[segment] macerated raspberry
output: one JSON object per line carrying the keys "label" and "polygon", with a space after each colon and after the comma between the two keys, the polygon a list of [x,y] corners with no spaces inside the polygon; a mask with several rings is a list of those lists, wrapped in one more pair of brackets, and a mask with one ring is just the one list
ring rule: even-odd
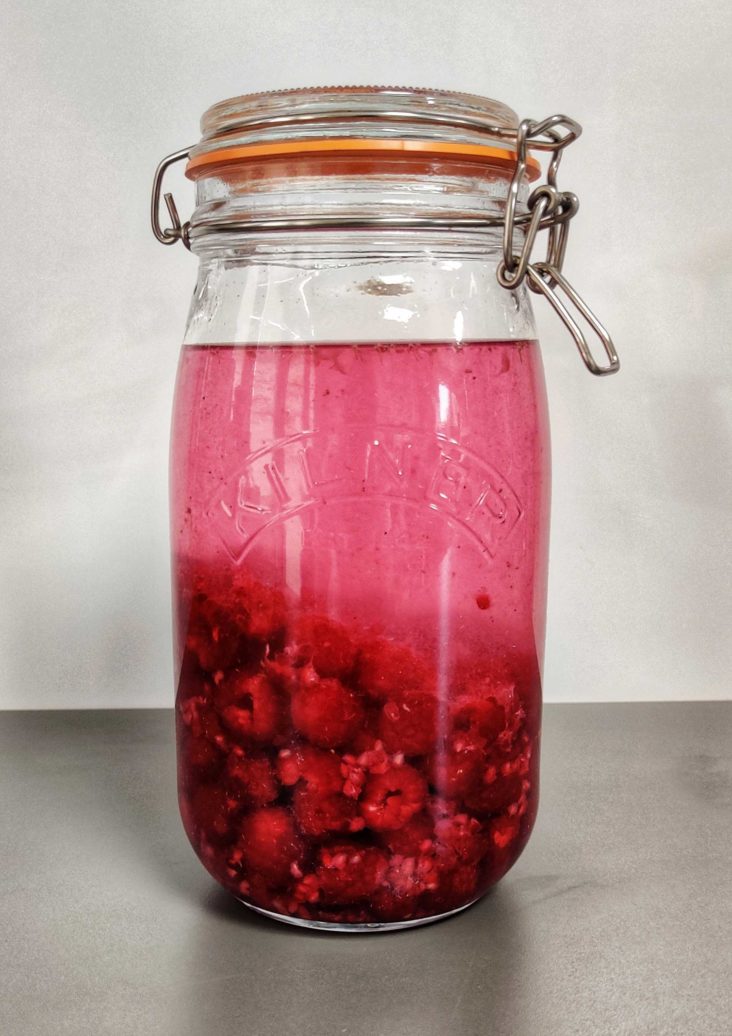
{"label": "macerated raspberry", "polygon": [[415,816],[399,829],[386,831],[380,834],[379,841],[393,854],[408,857],[426,853],[432,850],[435,835],[433,819],[426,813],[421,813]]}
{"label": "macerated raspberry", "polygon": [[282,807],[265,807],[245,817],[240,826],[240,837],[237,848],[241,851],[242,861],[248,873],[260,877],[273,886],[285,886],[292,878],[291,865],[301,863],[304,855],[304,843],[288,810]]}
{"label": "macerated raspberry", "polygon": [[523,780],[520,774],[515,772],[503,772],[504,767],[490,762],[484,771],[482,780],[476,783],[465,797],[464,801],[468,809],[480,815],[500,812],[519,800],[522,794]]}
{"label": "macerated raspberry", "polygon": [[202,695],[203,685],[211,678],[211,674],[204,672],[199,663],[197,654],[182,644],[182,655],[179,666],[177,690],[177,703],[180,704],[189,697]]}
{"label": "macerated raspberry", "polygon": [[384,879],[388,868],[388,861],[385,853],[377,848],[344,841],[320,849],[318,865],[314,871],[320,888],[322,902],[346,904],[371,896]]}
{"label": "macerated raspberry", "polygon": [[296,647],[296,656],[300,662],[311,662],[319,676],[346,679],[353,670],[357,649],[346,629],[346,627],[323,616],[304,615],[297,621],[293,634]]}
{"label": "macerated raspberry", "polygon": [[301,678],[301,669],[295,665],[293,660],[288,653],[284,652],[272,657],[265,657],[262,663],[262,670],[275,687],[288,696],[299,687]]}
{"label": "macerated raspberry", "polygon": [[[192,737],[206,739],[223,750],[228,747],[228,740],[223,730],[209,697],[202,695],[195,697],[190,697],[179,703],[178,708],[178,715],[182,724],[188,728]],[[211,688],[207,684],[204,690],[206,695],[210,694]]]}
{"label": "macerated raspberry", "polygon": [[249,873],[243,878],[243,855],[241,849],[235,848],[231,853],[227,861],[229,871],[228,876],[233,886],[234,895],[242,896],[256,905],[268,910],[283,912],[275,905],[279,898],[277,892],[272,890],[269,884],[261,875]]}
{"label": "macerated raspberry", "polygon": [[456,863],[477,863],[485,856],[490,847],[489,838],[481,822],[465,813],[461,813],[438,819],[435,823],[435,837],[437,844],[437,860],[450,865]]}
{"label": "macerated raspberry", "polygon": [[265,586],[241,571],[235,575],[230,594],[232,612],[241,631],[250,637],[263,641],[276,639],[284,632],[287,610],[284,596],[278,589]]}
{"label": "macerated raspberry", "polygon": [[361,726],[347,746],[350,754],[358,756],[365,752],[371,751],[377,741],[383,746],[378,734],[379,716],[380,709],[378,704],[375,708],[370,700],[366,698],[365,703],[366,711],[364,720]]}
{"label": "macerated raspberry", "polygon": [[293,897],[300,903],[315,903],[319,899],[320,893],[319,883],[314,873],[303,875],[300,871],[299,879],[297,874],[292,875],[297,879],[293,889]]}
{"label": "macerated raspberry", "polygon": [[414,902],[424,890],[424,886],[420,878],[416,857],[405,857],[397,855],[390,858],[387,872],[384,879],[383,887],[403,901],[408,900]]}
{"label": "macerated raspberry", "polygon": [[342,790],[344,795],[354,800],[360,797],[366,777],[366,771],[363,767],[359,765],[357,757],[348,753],[343,756],[343,760],[341,764],[341,773],[343,780],[343,785]]}
{"label": "macerated raspberry", "polygon": [[517,838],[520,830],[520,819],[517,817],[499,817],[490,822],[490,839],[498,850],[503,850],[512,842]]}
{"label": "macerated raspberry", "polygon": [[340,757],[332,751],[318,749],[308,745],[281,749],[277,759],[277,769],[281,782],[286,786],[292,786],[303,780],[310,791],[325,795],[341,792],[343,785]]}
{"label": "macerated raspberry", "polygon": [[364,710],[356,695],[335,678],[307,680],[293,693],[291,701],[291,714],[294,727],[315,745],[326,748],[336,748],[347,743],[356,733],[364,719]]}
{"label": "macerated raspberry", "polygon": [[365,785],[360,803],[360,809],[368,827],[374,830],[383,831],[395,830],[404,826],[424,805],[427,789],[424,779],[414,768],[408,765],[393,765],[386,773],[370,775]]}
{"label": "macerated raspberry", "polygon": [[239,648],[240,632],[232,616],[214,601],[202,594],[193,597],[185,638],[185,647],[196,657],[201,668],[208,672],[227,668],[234,663]]}
{"label": "macerated raspberry", "polygon": [[396,854],[390,857],[388,870],[382,886],[375,892],[372,902],[376,916],[383,920],[405,920],[415,915],[425,916],[434,911],[425,900],[420,907],[420,897],[429,897],[434,889],[438,887],[439,879],[434,854],[429,850],[416,855],[404,855]]}
{"label": "macerated raspberry", "polygon": [[385,884],[378,888],[371,897],[370,903],[376,919],[387,922],[405,921],[412,919],[417,913],[421,890],[404,893],[396,891]]}
{"label": "macerated raspberry", "polygon": [[472,701],[492,699],[508,713],[515,707],[517,701],[516,690],[516,682],[508,661],[493,657],[483,665],[475,666],[472,670],[463,673],[459,682],[462,688],[459,697]]}
{"label": "macerated raspberry", "polygon": [[424,755],[434,749],[437,732],[438,711],[436,697],[417,691],[406,691],[398,700],[388,699],[381,710],[379,718],[379,734],[389,752],[402,752],[408,756]]}
{"label": "macerated raspberry", "polygon": [[483,738],[487,747],[494,743],[506,726],[506,716],[504,707],[497,702],[495,698],[470,698],[463,696],[457,700],[452,711],[452,721],[454,729],[467,732],[473,735],[478,735]]}
{"label": "macerated raspberry", "polygon": [[519,710],[510,720],[506,728],[499,736],[492,748],[490,755],[490,761],[494,761],[501,768],[503,773],[514,772],[524,775],[528,772],[532,751],[532,742],[524,728],[524,718],[523,711]]}
{"label": "macerated raspberry", "polygon": [[430,770],[430,781],[435,787],[439,795],[451,799],[460,799],[470,792],[481,780],[486,764],[486,756],[482,746],[483,742],[470,732],[459,732],[448,740],[447,745],[438,751],[433,758]]}
{"label": "macerated raspberry", "polygon": [[310,837],[320,838],[330,833],[355,833],[365,826],[365,820],[359,815],[357,802],[339,793],[327,793],[313,790],[308,786],[296,787],[293,797],[293,809],[298,825],[304,834]]}
{"label": "macerated raspberry", "polygon": [[344,779],[343,791],[349,798],[359,799],[368,774],[384,774],[394,765],[401,765],[404,761],[404,753],[388,754],[381,740],[357,736],[354,740],[353,746],[366,746],[359,754],[345,753],[342,758],[341,772]]}
{"label": "macerated raspberry", "polygon": [[384,700],[389,698],[399,701],[405,693],[412,691],[421,691],[428,694],[433,691],[434,681],[427,666],[409,648],[379,637],[371,637],[361,642],[356,663],[356,677],[359,688],[369,697],[376,700]]}
{"label": "macerated raspberry", "polygon": [[450,869],[438,871],[439,876],[437,887],[432,894],[436,912],[457,909],[468,904],[477,898],[480,893],[479,882],[479,872],[476,864],[464,863]]}
{"label": "macerated raspberry", "polygon": [[227,758],[227,773],[231,780],[232,785],[240,789],[247,803],[253,806],[260,806],[267,805],[276,799],[279,791],[278,785],[272,765],[266,756],[246,754],[240,749],[234,749]]}
{"label": "macerated raspberry", "polygon": [[189,798],[189,813],[198,832],[211,840],[223,840],[233,836],[235,832],[234,822],[242,806],[240,797],[229,788],[218,784],[211,785],[207,784],[198,786]]}
{"label": "macerated raspberry", "polygon": [[[386,773],[390,766],[396,763],[400,764],[404,761],[403,756],[399,758],[400,753],[395,753],[391,755],[387,752],[383,742],[379,739],[375,739],[366,747],[362,749],[357,757],[357,762],[367,773]],[[357,738],[354,745],[358,742]]]}
{"label": "macerated raspberry", "polygon": [[220,766],[223,756],[219,748],[209,740],[202,736],[189,736],[180,739],[180,756],[182,770],[185,778],[189,770],[194,771],[199,779],[204,776],[211,778]]}
{"label": "macerated raspberry", "polygon": [[243,738],[260,743],[275,743],[283,731],[286,720],[286,708],[282,695],[264,674],[249,675],[236,673],[223,683],[216,693],[216,700],[221,710],[222,721],[231,732]]}

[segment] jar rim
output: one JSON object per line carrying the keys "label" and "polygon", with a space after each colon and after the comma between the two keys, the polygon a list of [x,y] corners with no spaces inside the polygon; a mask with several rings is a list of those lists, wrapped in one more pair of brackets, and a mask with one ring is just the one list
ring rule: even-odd
{"label": "jar rim", "polygon": [[[239,96],[213,104],[201,119],[202,139],[191,150],[185,174],[195,181],[211,167],[297,154],[361,152],[361,157],[373,156],[375,163],[382,155],[397,152],[465,160],[501,170],[515,167],[518,118],[514,111],[500,102],[477,95],[435,89],[379,86],[334,86],[270,91]],[[533,181],[540,173],[540,164],[531,155],[527,159],[527,177]]]}

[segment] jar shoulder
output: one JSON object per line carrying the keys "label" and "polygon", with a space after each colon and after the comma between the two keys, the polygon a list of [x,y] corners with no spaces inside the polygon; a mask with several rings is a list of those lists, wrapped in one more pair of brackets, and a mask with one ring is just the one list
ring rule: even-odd
{"label": "jar shoulder", "polygon": [[440,254],[428,249],[411,252],[388,251],[376,256],[318,251],[304,252],[269,247],[260,253],[205,259],[201,264],[187,323],[185,343],[191,345],[230,343],[274,344],[311,342],[518,341],[536,338],[533,313],[527,289],[505,290],[496,280],[496,255],[491,253],[465,254],[453,253]]}

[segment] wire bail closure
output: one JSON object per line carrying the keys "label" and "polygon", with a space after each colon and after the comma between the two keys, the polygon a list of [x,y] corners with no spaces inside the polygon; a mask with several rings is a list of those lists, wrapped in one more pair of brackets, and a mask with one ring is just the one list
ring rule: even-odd
{"label": "wire bail closure", "polygon": [[[506,202],[505,214],[502,218],[418,217],[411,219],[387,216],[343,219],[322,217],[249,221],[240,228],[253,232],[299,229],[339,229],[371,227],[453,229],[460,227],[480,228],[503,226],[503,256],[496,269],[499,285],[509,290],[516,290],[526,278],[530,290],[545,297],[569,331],[587,369],[596,376],[605,376],[619,371],[619,358],[610,335],[594,313],[562,273],[570,222],[579,209],[579,200],[573,192],[557,190],[557,174],[563,151],[582,134],[580,123],[564,115],[555,115],[538,122],[527,119],[521,121],[516,131],[493,127],[490,135],[516,143],[516,163]],[[171,193],[162,194],[172,226],[162,227],[160,220],[160,202],[165,174],[172,165],[190,157],[191,146],[168,155],[158,165],[154,175],[151,203],[151,224],[154,235],[161,244],[171,245],[180,240],[190,251],[191,221],[181,222],[175,201]],[[519,192],[526,174],[527,156],[530,149],[550,152],[552,156],[547,171],[547,182],[534,188],[529,197],[526,213],[516,213]],[[604,365],[597,362],[577,316],[581,317],[602,345],[608,362]],[[547,249],[544,261],[532,261],[531,255],[539,232],[548,229]],[[520,251],[513,250],[516,230],[525,231]],[[207,230],[231,231],[230,223],[219,227],[209,224]],[[383,112],[385,119],[392,113]]]}
{"label": "wire bail closure", "polygon": [[155,171],[153,183],[151,205],[151,224],[154,235],[159,242],[165,245],[173,245],[180,239],[188,250],[190,250],[190,221],[181,223],[176,204],[171,193],[165,193],[163,197],[172,223],[171,227],[163,228],[160,223],[160,199],[163,180],[166,172],[174,164],[189,157],[192,147],[182,149],[167,156],[160,162]]}
{"label": "wire bail closure", "polygon": [[[619,371],[619,359],[610,335],[590,308],[562,274],[570,221],[579,210],[579,199],[571,192],[560,192],[557,187],[557,174],[563,151],[581,134],[581,125],[566,116],[556,115],[539,122],[524,120],[520,123],[516,137],[516,165],[507,198],[503,237],[503,258],[497,267],[497,280],[506,289],[516,289],[527,276],[530,290],[545,297],[568,329],[588,370],[596,376],[605,376]],[[527,151],[532,145],[553,152],[547,171],[547,183],[535,187],[528,199],[529,222],[519,254],[514,252],[514,235],[516,227],[516,206],[520,187],[525,177]],[[606,365],[599,364],[593,354],[587,338],[569,306],[581,316],[601,343],[608,361]],[[545,261],[532,262],[531,257],[538,231],[549,229]],[[556,293],[558,288],[563,292],[566,302]]]}

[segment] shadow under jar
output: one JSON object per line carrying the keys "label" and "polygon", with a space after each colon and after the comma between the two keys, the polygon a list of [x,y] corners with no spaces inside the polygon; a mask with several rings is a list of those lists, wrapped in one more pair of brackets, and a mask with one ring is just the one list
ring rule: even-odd
{"label": "shadow under jar", "polygon": [[[506,143],[460,124],[465,118],[516,131],[512,111],[484,98],[419,91],[336,89],[253,95],[216,105],[203,116],[203,140],[191,151],[186,174],[197,182],[197,208],[186,236],[201,263],[178,371],[173,427],[171,504],[176,628],[177,714],[180,807],[187,835],[207,870],[248,906],[282,921],[342,931],[399,928],[442,918],[475,902],[514,865],[529,836],[537,810],[542,649],[544,636],[549,486],[549,442],[542,367],[527,288],[508,290],[497,282],[502,216],[516,158]],[[537,175],[538,164],[529,160],[525,182]]]}

